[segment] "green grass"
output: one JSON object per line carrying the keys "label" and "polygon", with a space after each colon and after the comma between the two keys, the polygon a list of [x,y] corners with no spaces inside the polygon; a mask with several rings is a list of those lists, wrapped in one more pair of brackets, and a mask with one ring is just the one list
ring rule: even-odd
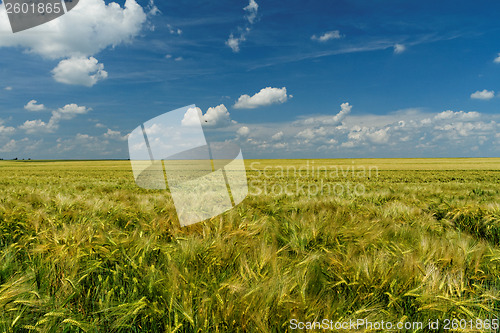
{"label": "green grass", "polygon": [[[234,209],[210,220],[185,228],[179,228],[172,200],[165,191],[139,189],[135,184],[128,161],[100,161],[0,162],[0,332],[290,332],[289,320],[316,321],[326,318],[334,321],[357,320],[408,322],[441,319],[496,319],[500,311],[500,159],[357,159],[348,160],[271,160],[247,161],[250,192],[262,194],[249,196]],[[332,191],[349,185],[364,191]],[[362,174],[362,167],[375,166],[371,174]],[[314,185],[312,193],[294,190]],[[274,190],[288,187],[289,194]]]}

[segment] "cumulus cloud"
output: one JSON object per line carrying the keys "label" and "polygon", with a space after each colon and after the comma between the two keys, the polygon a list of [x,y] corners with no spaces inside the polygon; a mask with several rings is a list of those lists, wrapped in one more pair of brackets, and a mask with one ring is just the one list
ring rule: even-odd
{"label": "cumulus cloud", "polygon": [[496,123],[494,122],[487,123],[483,122],[453,122],[435,126],[434,129],[440,131],[446,132],[446,135],[451,139],[455,139],[459,137],[479,136],[480,134],[484,134],[496,130]]}
{"label": "cumulus cloud", "polygon": [[185,114],[181,122],[182,126],[196,126],[201,122],[203,126],[218,127],[225,126],[235,122],[230,119],[230,114],[224,104],[221,104],[215,107],[210,107],[204,115],[201,110],[201,109],[197,107],[188,109]]}
{"label": "cumulus cloud", "polygon": [[278,132],[273,135],[272,135],[271,139],[275,141],[278,141],[282,139],[284,134],[283,131],[280,131]]}
{"label": "cumulus cloud", "polygon": [[226,108],[222,103],[221,105],[214,107],[210,107],[207,111],[205,115],[204,114],[202,119],[203,119],[206,125],[211,126],[220,126],[231,123],[230,122],[230,115]]}
{"label": "cumulus cloud", "polygon": [[[383,115],[365,114],[351,116],[351,105],[344,102],[338,113],[333,116],[321,115],[311,118],[300,118],[294,121],[287,121],[279,123],[256,125],[252,127],[252,138],[241,141],[244,149],[255,156],[280,157],[314,156],[387,157],[403,156],[407,157],[424,156],[443,157],[480,155],[489,156],[500,152],[500,124],[498,115],[484,114],[474,111],[458,111],[448,110],[432,114],[416,109],[401,110]],[[286,146],[279,148],[276,145],[282,138],[286,132]]]}
{"label": "cumulus cloud", "polygon": [[32,112],[41,111],[45,110],[45,106],[42,104],[37,104],[37,101],[35,100],[31,100],[24,106],[24,110],[25,109]]}
{"label": "cumulus cloud", "polygon": [[13,88],[10,86],[6,86],[4,89],[4,90],[9,91],[11,91]]}
{"label": "cumulus cloud", "polygon": [[[0,47],[15,47],[23,49],[29,53],[36,54],[48,59],[80,58],[88,58],[109,47],[114,47],[129,42],[139,34],[147,20],[147,15],[142,7],[134,0],[126,0],[123,8],[116,1],[106,4],[104,0],[87,0],[79,2],[76,7],[65,15],[39,26],[12,35],[5,7],[0,5]],[[93,78],[82,81],[87,85],[93,82]],[[63,84],[68,80],[61,80]]]}
{"label": "cumulus cloud", "polygon": [[64,60],[62,60],[52,72],[54,79],[58,82],[71,85],[79,85],[91,87],[99,81],[107,78],[108,74],[104,69],[104,65],[99,63],[98,60],[93,57],[88,58],[80,57],[74,57]]}
{"label": "cumulus cloud", "polygon": [[0,136],[6,136],[14,134],[15,130],[15,128],[11,127],[4,126],[0,124]]}
{"label": "cumulus cloud", "polygon": [[1,147],[0,148],[0,152],[4,153],[9,152],[11,152],[15,150],[16,148],[17,142],[13,139],[11,140]]}
{"label": "cumulus cloud", "polygon": [[181,122],[182,126],[196,126],[200,123],[200,119],[203,117],[201,109],[197,107],[193,108],[189,108],[184,115],[184,116]]}
{"label": "cumulus cloud", "polygon": [[245,17],[248,21],[247,25],[243,28],[238,26],[238,34],[231,33],[228,39],[225,44],[231,48],[234,53],[238,53],[240,50],[240,44],[246,40],[246,35],[251,32],[251,27],[254,23],[257,17],[259,5],[257,4],[255,0],[250,0],[248,5],[242,9],[247,13]]}
{"label": "cumulus cloud", "polygon": [[28,120],[18,127],[24,130],[29,134],[40,132],[52,132],[59,128],[59,121],[72,119],[78,115],[89,113],[88,112],[93,109],[83,106],[79,106],[76,104],[68,104],[63,107],[56,110],[52,111],[52,115],[48,122],[43,121],[39,119],[37,120]]}
{"label": "cumulus cloud", "polygon": [[471,94],[470,97],[473,99],[488,100],[494,98],[495,94],[495,92],[493,91],[489,91],[485,89],[481,91],[477,91]]}
{"label": "cumulus cloud", "polygon": [[404,52],[406,50],[406,46],[402,44],[395,44],[394,47],[394,53],[396,54],[400,54]]}
{"label": "cumulus cloud", "polygon": [[240,136],[245,137],[243,136],[248,136],[248,135],[250,132],[249,128],[245,126],[240,127],[237,131],[237,134]]}
{"label": "cumulus cloud", "polygon": [[76,140],[82,141],[86,141],[94,139],[93,137],[87,134],[85,134],[77,133],[75,137]]}
{"label": "cumulus cloud", "polygon": [[447,119],[464,120],[471,120],[479,117],[480,115],[478,112],[474,111],[466,112],[462,111],[458,111],[456,112],[451,110],[447,110],[440,113],[434,116],[434,119],[439,120]]}
{"label": "cumulus cloud", "polygon": [[243,8],[247,13],[246,17],[250,24],[253,24],[257,16],[258,12],[259,5],[254,1],[256,0],[250,0],[249,4],[245,7]]}
{"label": "cumulus cloud", "polygon": [[54,124],[46,123],[44,121],[40,120],[28,120],[23,123],[23,124],[19,126],[20,129],[25,130],[27,134],[31,134],[41,132],[52,132],[55,128],[54,129]]}
{"label": "cumulus cloud", "polygon": [[500,54],[499,52],[497,56],[494,60],[495,63],[500,63]]}
{"label": "cumulus cloud", "polygon": [[311,39],[317,41],[321,42],[325,42],[334,39],[338,39],[342,38],[341,34],[340,34],[339,30],[333,30],[335,31],[330,31],[326,32],[322,35],[319,36],[315,35],[311,36]]}
{"label": "cumulus cloud", "polygon": [[240,43],[246,40],[245,34],[241,33],[240,36],[236,37],[234,34],[230,34],[230,35],[227,41],[226,40],[226,45],[230,47],[233,51],[233,52],[238,53],[240,50]]}
{"label": "cumulus cloud", "polygon": [[318,137],[323,137],[327,135],[328,134],[328,130],[327,129],[323,127],[318,127],[320,128],[307,128],[299,132],[296,136],[298,138],[302,138],[308,140],[312,140]]}
{"label": "cumulus cloud", "polygon": [[352,106],[348,103],[346,102],[341,104],[341,109],[338,113],[333,116],[329,116],[313,117],[308,118],[303,121],[304,124],[309,125],[315,124],[320,125],[337,125],[341,124],[344,119],[349,115],[352,109]]}
{"label": "cumulus cloud", "polygon": [[362,137],[364,137],[373,143],[378,144],[380,144],[387,143],[389,139],[389,135],[388,134],[389,128],[386,128],[375,130],[364,127],[359,131],[355,134],[352,131],[348,136],[350,139],[354,137],[359,140],[360,139],[365,139]]}
{"label": "cumulus cloud", "polygon": [[120,131],[115,131],[108,128],[107,132],[103,134],[103,137],[113,140],[121,140],[123,141],[127,139],[127,135],[123,136],[122,136]]}
{"label": "cumulus cloud", "polygon": [[[0,20],[0,47],[19,47],[25,49],[29,52],[51,59],[88,56],[93,55],[110,46],[115,46],[129,41],[139,33],[147,18],[146,14],[141,6],[134,0],[126,0],[124,8],[115,2],[107,4],[102,0],[86,0],[80,2],[74,9],[67,14],[40,26],[14,34],[11,33],[11,28],[7,19]],[[0,16],[7,18],[5,6],[0,6]]]}
{"label": "cumulus cloud", "polygon": [[259,107],[275,104],[285,103],[288,99],[286,87],[278,88],[267,87],[262,89],[257,93],[255,95],[251,96],[245,94],[241,95],[233,107],[236,109],[253,109]]}
{"label": "cumulus cloud", "polygon": [[92,110],[91,108],[88,108],[84,106],[77,106],[79,105],[72,103],[74,104],[68,104],[63,107],[56,110],[52,112],[52,118],[60,119],[64,119],[66,120],[71,119],[77,116],[78,115],[85,114]]}

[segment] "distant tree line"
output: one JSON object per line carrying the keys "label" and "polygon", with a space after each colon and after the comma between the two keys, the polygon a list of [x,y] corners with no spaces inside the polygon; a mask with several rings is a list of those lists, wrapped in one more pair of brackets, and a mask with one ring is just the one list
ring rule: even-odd
{"label": "distant tree line", "polygon": [[[21,160],[25,160],[24,157],[23,159],[19,159],[16,157],[10,160],[16,160],[14,161]],[[32,160],[31,159],[31,158],[27,158],[26,160]],[[0,158],[0,160],[4,160],[4,158]]]}

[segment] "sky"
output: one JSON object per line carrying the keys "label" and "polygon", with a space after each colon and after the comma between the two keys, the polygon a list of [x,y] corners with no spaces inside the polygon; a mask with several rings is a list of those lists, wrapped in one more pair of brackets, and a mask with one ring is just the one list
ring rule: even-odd
{"label": "sky", "polygon": [[500,3],[481,1],[406,1],[386,0],[312,1],[238,0],[124,1],[80,0],[74,9],[51,22],[13,34],[4,4],[0,4],[0,159],[125,159],[129,157],[127,136],[138,126],[168,111],[195,104],[203,115],[205,130],[219,140],[240,144],[244,158],[483,157],[500,157],[500,26]]}

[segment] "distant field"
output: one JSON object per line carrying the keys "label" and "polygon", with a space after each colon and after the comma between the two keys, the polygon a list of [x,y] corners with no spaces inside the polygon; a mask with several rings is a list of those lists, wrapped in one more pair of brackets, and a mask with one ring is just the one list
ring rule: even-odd
{"label": "distant field", "polygon": [[[372,322],[415,323],[441,320],[441,332],[445,319],[466,320],[464,332],[489,332],[500,311],[500,158],[458,159],[342,159],[320,160],[246,160],[250,195],[234,209],[210,220],[185,228],[179,228],[172,200],[166,191],[140,189],[135,185],[129,161],[0,161],[0,332],[292,332],[292,318],[298,322],[366,320]],[[428,332],[417,326],[401,331]]]}

